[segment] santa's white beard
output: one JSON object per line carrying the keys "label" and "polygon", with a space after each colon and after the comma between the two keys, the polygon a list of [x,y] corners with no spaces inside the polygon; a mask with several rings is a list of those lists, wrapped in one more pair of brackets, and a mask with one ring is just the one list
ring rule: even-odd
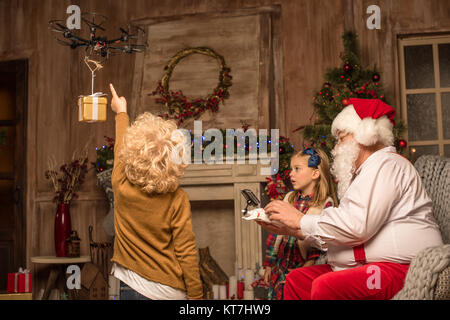
{"label": "santa's white beard", "polygon": [[352,180],[355,169],[355,162],[359,154],[360,150],[358,144],[355,140],[351,139],[341,144],[336,146],[331,152],[333,156],[334,161],[331,169],[331,173],[335,176],[338,181],[337,189],[337,193],[339,200],[343,197],[349,186]]}

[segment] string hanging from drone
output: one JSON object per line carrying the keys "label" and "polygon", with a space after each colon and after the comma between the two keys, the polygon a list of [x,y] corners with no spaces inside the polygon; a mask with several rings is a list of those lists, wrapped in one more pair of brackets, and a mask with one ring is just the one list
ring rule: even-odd
{"label": "string hanging from drone", "polygon": [[101,92],[94,93],[95,72],[103,67],[100,62],[88,58],[88,56],[85,56],[84,61],[87,66],[91,72],[91,95],[87,96],[83,95],[79,96],[78,101],[78,117],[80,122],[99,122],[106,121],[107,105],[107,99],[106,95]]}
{"label": "string hanging from drone", "polygon": [[[113,55],[119,53],[129,53],[142,52],[147,48],[147,44],[143,39],[145,32],[142,28],[129,24],[127,25],[128,31],[121,27],[118,27],[122,35],[108,40],[107,36],[97,35],[97,30],[106,31],[103,25],[107,19],[107,16],[92,12],[81,14],[81,20],[89,27],[89,35],[88,39],[77,34],[81,32],[75,29],[70,29],[64,25],[64,20],[49,20],[49,29],[58,34],[62,35],[62,39],[55,37],[58,43],[62,45],[68,46],[72,49],[76,49],[80,47],[85,47],[86,54],[84,61],[91,72],[91,95],[83,95],[78,97],[78,107],[79,121],[88,122],[95,122],[106,121],[106,112],[107,100],[106,95],[101,92],[94,93],[95,72],[101,69],[108,58]],[[94,60],[94,56],[100,60]],[[143,41],[142,43],[134,43],[136,42]],[[92,18],[89,21],[88,17]]]}
{"label": "string hanging from drone", "polygon": [[[89,57],[87,56],[85,56],[84,61],[91,72],[91,95],[94,95],[94,88],[95,72],[100,69],[103,68],[102,64],[100,64],[100,62],[93,60],[89,59]],[[90,65],[92,64],[93,66]]]}

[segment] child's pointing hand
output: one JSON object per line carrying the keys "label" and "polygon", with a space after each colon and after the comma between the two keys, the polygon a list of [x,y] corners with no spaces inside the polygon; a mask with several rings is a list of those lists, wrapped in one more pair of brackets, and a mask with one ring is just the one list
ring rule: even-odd
{"label": "child's pointing hand", "polygon": [[121,96],[121,97],[118,96],[112,84],[110,84],[110,89],[112,94],[111,107],[112,111],[113,111],[116,113],[127,112],[127,103],[125,97]]}

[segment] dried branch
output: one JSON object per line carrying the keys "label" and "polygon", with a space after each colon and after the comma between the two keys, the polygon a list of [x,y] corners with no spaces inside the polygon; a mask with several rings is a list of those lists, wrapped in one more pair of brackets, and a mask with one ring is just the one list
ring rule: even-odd
{"label": "dried branch", "polygon": [[86,174],[88,170],[87,165],[88,162],[87,151],[86,145],[82,152],[77,157],[77,152],[73,153],[71,162],[62,164],[59,168],[59,174],[57,168],[55,157],[49,157],[48,162],[48,169],[45,173],[45,177],[52,182],[55,193],[54,202],[69,204],[71,200],[77,197],[76,191],[83,182]]}

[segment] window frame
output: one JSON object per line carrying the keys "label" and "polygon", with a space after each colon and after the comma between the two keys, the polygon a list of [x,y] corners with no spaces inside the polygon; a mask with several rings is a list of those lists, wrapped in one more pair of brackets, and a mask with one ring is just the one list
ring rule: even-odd
{"label": "window frame", "polygon": [[[439,44],[450,44],[450,34],[445,35],[423,36],[406,37],[398,39],[398,46],[400,73],[400,86],[401,108],[401,118],[409,128],[407,116],[407,94],[434,94],[436,101],[437,138],[436,140],[425,140],[409,141],[409,136],[406,132],[405,139],[408,143],[411,158],[414,158],[414,146],[427,146],[438,145],[439,156],[444,156],[444,145],[450,145],[450,139],[444,139],[444,131],[442,113],[442,101],[441,97],[442,93],[450,93],[450,87],[441,88],[440,81],[440,77],[438,47]],[[406,89],[405,56],[404,48],[408,46],[419,46],[422,45],[432,45],[434,78],[434,88]]]}

